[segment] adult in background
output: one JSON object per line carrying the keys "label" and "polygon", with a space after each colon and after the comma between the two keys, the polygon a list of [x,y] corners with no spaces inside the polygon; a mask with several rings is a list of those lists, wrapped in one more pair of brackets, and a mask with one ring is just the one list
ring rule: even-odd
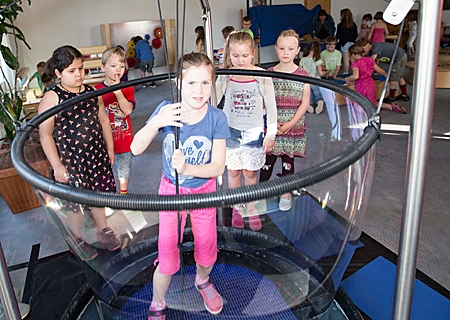
{"label": "adult in background", "polygon": [[330,36],[334,36],[336,29],[334,20],[331,15],[327,14],[327,13],[323,8],[318,12],[318,16],[312,22],[310,26],[309,32],[311,36],[314,40],[323,40]]}
{"label": "adult in background", "polygon": [[336,38],[338,42],[337,45],[337,49],[339,49],[342,54],[343,60],[343,70],[344,74],[348,74],[350,65],[350,62],[348,48],[355,42],[358,37],[357,25],[354,22],[353,16],[351,10],[347,8],[341,10],[340,14],[341,14],[340,22],[337,27]]}

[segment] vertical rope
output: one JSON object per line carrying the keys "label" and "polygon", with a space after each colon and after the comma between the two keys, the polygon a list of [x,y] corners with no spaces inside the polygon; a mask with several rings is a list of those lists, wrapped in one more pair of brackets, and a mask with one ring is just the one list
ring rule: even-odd
{"label": "vertical rope", "polygon": [[[181,103],[182,97],[182,88],[183,66],[184,39],[185,31],[186,4],[186,0],[184,0],[183,6],[182,21],[181,51],[181,55],[179,59],[177,59],[177,71],[179,90],[177,90],[177,102]],[[178,241],[178,245],[180,261],[180,270],[181,292],[181,304],[185,306],[184,297],[185,278],[184,267],[183,254],[182,235],[181,230],[182,220],[182,216],[179,209],[177,214],[178,222],[177,229]],[[175,126],[175,149],[179,149],[180,137],[180,128]],[[179,28],[179,1],[177,0],[176,6],[177,24],[177,46],[179,42],[178,40]],[[179,176],[177,170],[175,170],[176,195],[179,195]],[[182,312],[181,319],[184,319],[184,312]]]}
{"label": "vertical rope", "polygon": [[162,30],[163,34],[164,52],[166,60],[167,66],[167,70],[168,78],[172,100],[170,101],[174,102],[175,99],[173,89],[171,76],[169,60],[167,45],[167,35],[164,22],[163,20],[161,6],[160,0],[157,0],[158,9],[159,13],[160,23]]}

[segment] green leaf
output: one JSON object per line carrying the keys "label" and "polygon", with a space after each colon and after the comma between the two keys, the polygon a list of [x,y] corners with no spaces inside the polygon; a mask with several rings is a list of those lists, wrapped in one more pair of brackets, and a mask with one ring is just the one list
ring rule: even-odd
{"label": "green leaf", "polygon": [[0,46],[0,51],[2,55],[4,60],[8,66],[9,67],[13,70],[17,70],[19,66],[18,60],[12,52],[9,47],[8,47],[1,45]]}

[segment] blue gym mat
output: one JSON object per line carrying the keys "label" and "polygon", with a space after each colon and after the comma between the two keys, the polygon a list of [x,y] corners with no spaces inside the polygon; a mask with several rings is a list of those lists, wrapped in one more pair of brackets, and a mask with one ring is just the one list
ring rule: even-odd
{"label": "blue gym mat", "polygon": [[[392,316],[392,308],[394,296],[396,272],[396,267],[394,264],[382,257],[378,257],[343,281],[341,285],[356,306],[374,320],[390,320]],[[418,320],[431,319],[435,320],[446,319],[450,319],[450,300],[435,291],[420,281],[416,279],[414,285],[414,290],[411,313],[411,320]]]}

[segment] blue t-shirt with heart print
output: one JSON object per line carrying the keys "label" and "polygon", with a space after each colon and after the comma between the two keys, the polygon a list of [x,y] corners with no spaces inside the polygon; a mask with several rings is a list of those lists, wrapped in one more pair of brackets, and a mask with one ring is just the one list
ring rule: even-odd
{"label": "blue t-shirt with heart print", "polygon": [[[200,165],[210,163],[212,150],[212,141],[215,139],[228,139],[230,135],[227,119],[223,111],[208,104],[208,109],[203,119],[192,125],[184,124],[180,131],[180,147],[183,151],[187,164]],[[175,171],[172,167],[171,163],[175,145],[175,138],[174,127],[168,126],[160,129],[163,135],[162,142],[162,153],[163,171],[164,177],[169,179],[175,185]],[[211,178],[202,178],[180,175],[178,177],[180,186],[190,188],[198,188]],[[147,121],[147,122],[158,113],[161,108],[171,102],[167,101],[163,101],[156,109]]]}

